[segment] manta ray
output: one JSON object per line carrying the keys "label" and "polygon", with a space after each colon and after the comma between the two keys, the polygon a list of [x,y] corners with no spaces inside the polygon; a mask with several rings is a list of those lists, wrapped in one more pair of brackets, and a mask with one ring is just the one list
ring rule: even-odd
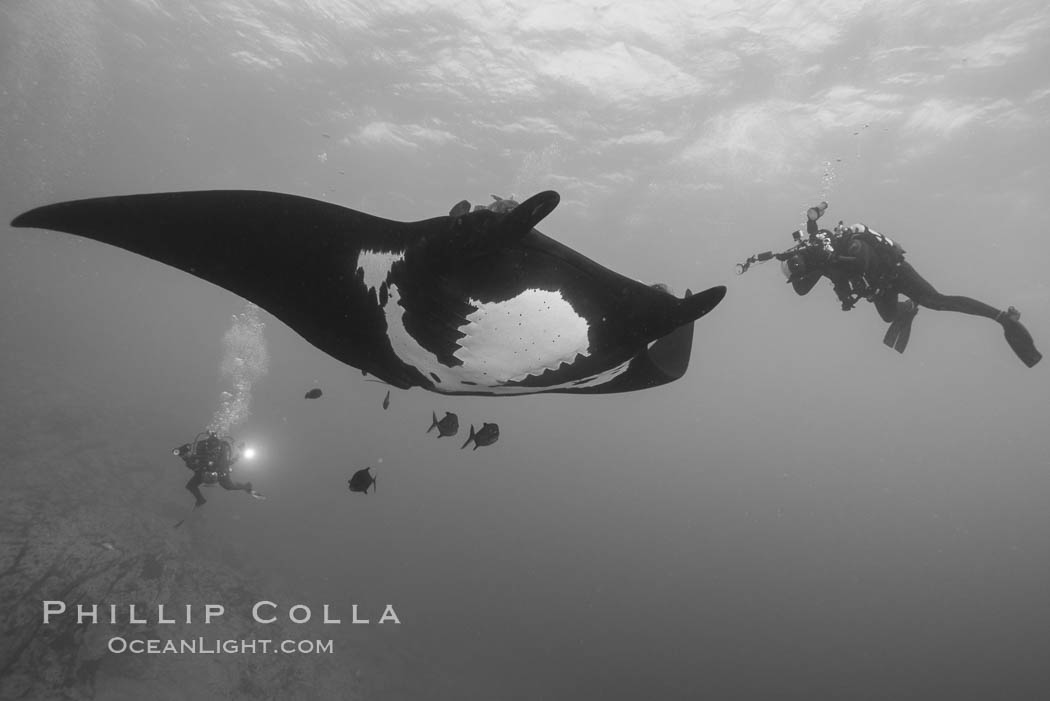
{"label": "manta ray", "polygon": [[51,204],[18,215],[11,225],[66,232],[126,249],[209,281],[265,309],[323,352],[394,387],[422,389],[448,395],[518,395],[540,393],[617,393],[658,386],[683,377],[689,364],[694,321],[718,305],[726,291],[721,285],[680,299],[658,286],[647,285],[610,270],[534,229],[561,201],[556,191],[541,192],[505,212],[456,206],[449,215],[411,222],[390,220],[326,202],[283,193],[247,190],[207,190],[104,197]]}

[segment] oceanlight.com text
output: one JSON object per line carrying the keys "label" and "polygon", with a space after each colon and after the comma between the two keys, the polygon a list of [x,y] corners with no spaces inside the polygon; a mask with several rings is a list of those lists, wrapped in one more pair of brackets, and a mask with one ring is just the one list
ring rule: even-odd
{"label": "oceanlight.com text", "polygon": [[110,652],[116,654],[334,654],[333,640],[306,640],[236,639],[196,638],[176,640],[125,638],[117,636],[110,638],[107,647]]}

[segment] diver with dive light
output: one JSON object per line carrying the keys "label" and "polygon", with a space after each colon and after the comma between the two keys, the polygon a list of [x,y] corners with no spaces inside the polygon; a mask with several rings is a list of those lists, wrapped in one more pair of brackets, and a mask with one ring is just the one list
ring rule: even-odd
{"label": "diver with dive light", "polygon": [[261,494],[253,490],[251,482],[237,483],[232,480],[232,466],[246,453],[243,442],[235,445],[230,437],[219,437],[214,431],[210,430],[197,435],[192,443],[186,443],[172,450],[172,454],[182,458],[187,468],[191,469],[194,474],[184,487],[193,494],[196,501],[195,508],[207,503],[200,490],[202,484],[211,485],[218,484],[227,490],[245,491],[255,498],[262,498]]}

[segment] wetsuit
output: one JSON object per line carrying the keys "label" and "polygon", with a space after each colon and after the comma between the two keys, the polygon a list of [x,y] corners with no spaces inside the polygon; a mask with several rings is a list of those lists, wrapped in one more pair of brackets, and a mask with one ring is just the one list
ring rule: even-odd
{"label": "wetsuit", "polygon": [[[804,261],[800,274],[791,276],[791,284],[799,295],[807,294],[823,275],[830,279],[844,310],[850,310],[859,299],[866,298],[873,302],[881,318],[891,324],[883,343],[903,353],[910,335],[911,321],[920,306],[939,311],[951,311],[993,319],[1003,326],[1005,337],[1011,348],[1027,367],[1033,367],[1042,357],[1028,331],[1019,321],[1020,314],[1012,307],[1003,311],[975,299],[963,296],[941,294],[904,259],[904,251],[890,240],[862,225],[839,229],[834,233],[818,229],[815,218],[811,217],[806,225],[810,243],[797,254]],[[910,298],[911,302],[899,302],[900,294]],[[828,253],[828,241],[832,250]]]}
{"label": "wetsuit", "polygon": [[179,448],[179,454],[184,460],[188,468],[192,469],[194,474],[184,487],[195,497],[197,507],[207,503],[199,488],[204,481],[204,472],[214,472],[218,474],[218,484],[228,490],[236,490],[252,492],[251,482],[241,483],[233,482],[229,470],[239,457],[233,453],[229,442],[214,436],[209,436],[198,442],[195,454],[190,443]]}
{"label": "wetsuit", "polygon": [[834,246],[838,255],[832,262],[829,277],[835,272],[844,273],[847,279],[863,279],[871,294],[870,298],[883,320],[889,323],[896,318],[901,308],[897,298],[901,293],[921,306],[938,311],[951,311],[984,317],[995,320],[1001,315],[1002,311],[975,299],[963,296],[941,294],[900,256],[898,260],[892,255],[879,251],[883,247],[866,240],[863,235],[873,233],[866,229],[861,232],[848,232],[838,236]]}

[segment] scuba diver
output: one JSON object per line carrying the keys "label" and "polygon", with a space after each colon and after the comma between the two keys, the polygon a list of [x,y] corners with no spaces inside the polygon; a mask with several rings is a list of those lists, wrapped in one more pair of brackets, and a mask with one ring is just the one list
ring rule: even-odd
{"label": "scuba diver", "polygon": [[[738,274],[743,274],[754,263],[778,259],[796,294],[805,295],[825,276],[829,278],[844,311],[851,310],[861,298],[872,302],[882,319],[890,324],[884,339],[886,345],[903,354],[909,341],[912,322],[920,306],[939,311],[953,311],[992,319],[1002,326],[1007,343],[1026,366],[1033,367],[1042,357],[1029,333],[1019,320],[1020,314],[1013,306],[1002,311],[973,298],[941,294],[906,261],[900,245],[863,224],[845,226],[841,220],[834,230],[820,229],[817,222],[827,209],[827,202],[808,209],[805,237],[800,230],[791,233],[797,245],[780,253],[768,251],[753,255],[738,266]],[[907,300],[899,301],[899,295],[907,296]]]}
{"label": "scuba diver", "polygon": [[184,460],[186,467],[193,471],[193,476],[184,486],[196,498],[195,508],[207,503],[200,491],[200,484],[219,484],[227,490],[244,490],[257,499],[263,497],[253,490],[251,482],[241,483],[233,482],[231,478],[232,466],[239,460],[242,443],[235,446],[229,437],[221,438],[212,430],[197,435],[193,443],[186,443],[171,452]]}

